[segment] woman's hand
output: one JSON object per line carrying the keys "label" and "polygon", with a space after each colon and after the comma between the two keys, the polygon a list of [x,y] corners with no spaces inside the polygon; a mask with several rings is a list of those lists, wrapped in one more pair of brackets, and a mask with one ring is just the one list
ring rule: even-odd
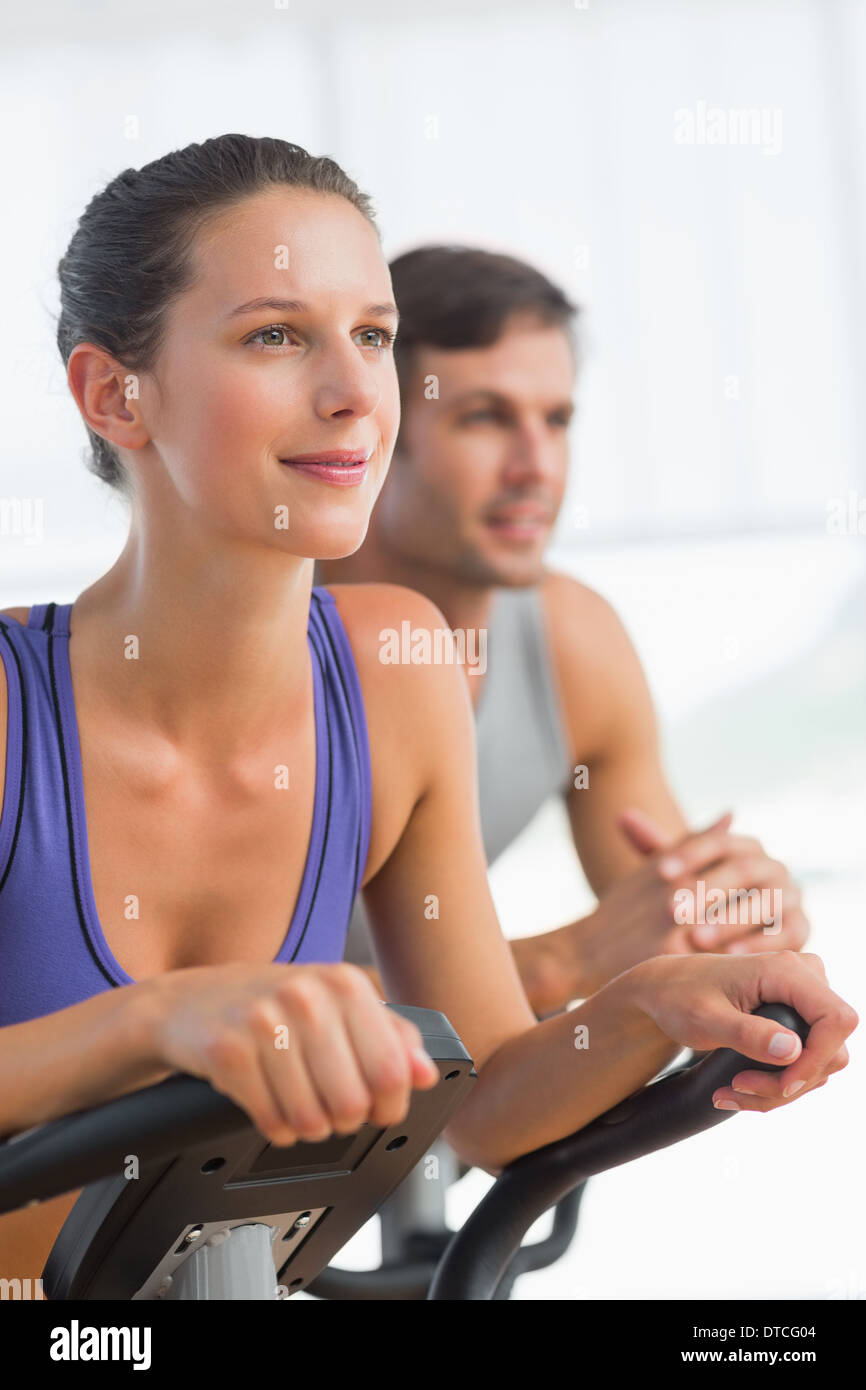
{"label": "woman's hand", "polygon": [[[725,1046],[761,1062],[791,1063],[780,1072],[742,1070],[734,1077],[732,1087],[719,1088],[712,1099],[719,1108],[768,1111],[825,1084],[829,1076],[847,1066],[849,1055],[844,1043],[860,1021],[854,1009],[830,989],[821,959],[813,954],[788,951],[731,957],[720,955],[658,957],[628,971],[621,980],[631,979],[632,998],[668,1039],[701,1053]],[[753,1010],[766,1002],[789,1004],[811,1027],[804,1047],[796,1034],[767,1019],[753,1016]]]}
{"label": "woman's hand", "polygon": [[364,1122],[383,1127],[401,1122],[408,1112],[412,1089],[430,1089],[439,1079],[438,1069],[424,1050],[422,1036],[417,1026],[385,1006],[362,969],[346,963],[266,966],[234,964],[178,970],[153,979],[156,1049],[161,1063],[173,1070],[204,1077],[243,1108],[263,1135],[282,1147],[300,1140],[321,1141],[333,1133],[353,1134]]}

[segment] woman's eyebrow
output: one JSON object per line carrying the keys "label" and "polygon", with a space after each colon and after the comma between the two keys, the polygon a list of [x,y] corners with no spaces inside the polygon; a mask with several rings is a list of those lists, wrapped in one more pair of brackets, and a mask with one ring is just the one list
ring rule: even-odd
{"label": "woman's eyebrow", "polygon": [[[296,313],[309,312],[310,306],[302,301],[263,297],[245,303],[231,310],[225,317],[230,318],[265,309],[271,309],[279,312]],[[365,315],[376,316],[389,316],[399,319],[398,311],[394,302],[368,304],[360,312]]]}

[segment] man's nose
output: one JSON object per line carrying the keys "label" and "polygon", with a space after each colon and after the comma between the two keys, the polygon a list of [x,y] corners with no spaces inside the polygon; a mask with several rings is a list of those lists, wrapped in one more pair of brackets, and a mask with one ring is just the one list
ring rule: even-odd
{"label": "man's nose", "polygon": [[510,440],[504,464],[505,481],[552,483],[557,479],[561,470],[560,452],[542,422],[529,421],[520,425]]}

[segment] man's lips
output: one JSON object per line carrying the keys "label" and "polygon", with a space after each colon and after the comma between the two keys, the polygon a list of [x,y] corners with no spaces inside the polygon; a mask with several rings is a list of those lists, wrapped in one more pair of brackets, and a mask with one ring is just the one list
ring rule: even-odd
{"label": "man's lips", "polygon": [[520,503],[491,510],[486,515],[486,519],[490,524],[546,526],[552,524],[554,517],[553,511],[548,507],[539,503]]}
{"label": "man's lips", "polygon": [[548,509],[537,503],[524,503],[502,508],[488,514],[484,521],[500,540],[520,542],[533,542],[549,530],[553,522],[553,516]]}

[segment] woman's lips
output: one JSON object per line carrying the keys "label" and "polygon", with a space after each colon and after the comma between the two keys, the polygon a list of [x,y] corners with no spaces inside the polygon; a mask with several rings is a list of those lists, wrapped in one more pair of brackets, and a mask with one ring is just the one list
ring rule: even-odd
{"label": "woman's lips", "polygon": [[366,476],[370,455],[360,451],[332,451],[324,454],[310,454],[291,459],[279,460],[285,466],[315,478],[320,481],[341,486],[359,485]]}
{"label": "woman's lips", "polygon": [[282,461],[286,467],[315,478],[320,481],[343,486],[357,485],[363,481],[366,476],[368,467],[366,461],[356,465],[291,463],[286,461]]}

